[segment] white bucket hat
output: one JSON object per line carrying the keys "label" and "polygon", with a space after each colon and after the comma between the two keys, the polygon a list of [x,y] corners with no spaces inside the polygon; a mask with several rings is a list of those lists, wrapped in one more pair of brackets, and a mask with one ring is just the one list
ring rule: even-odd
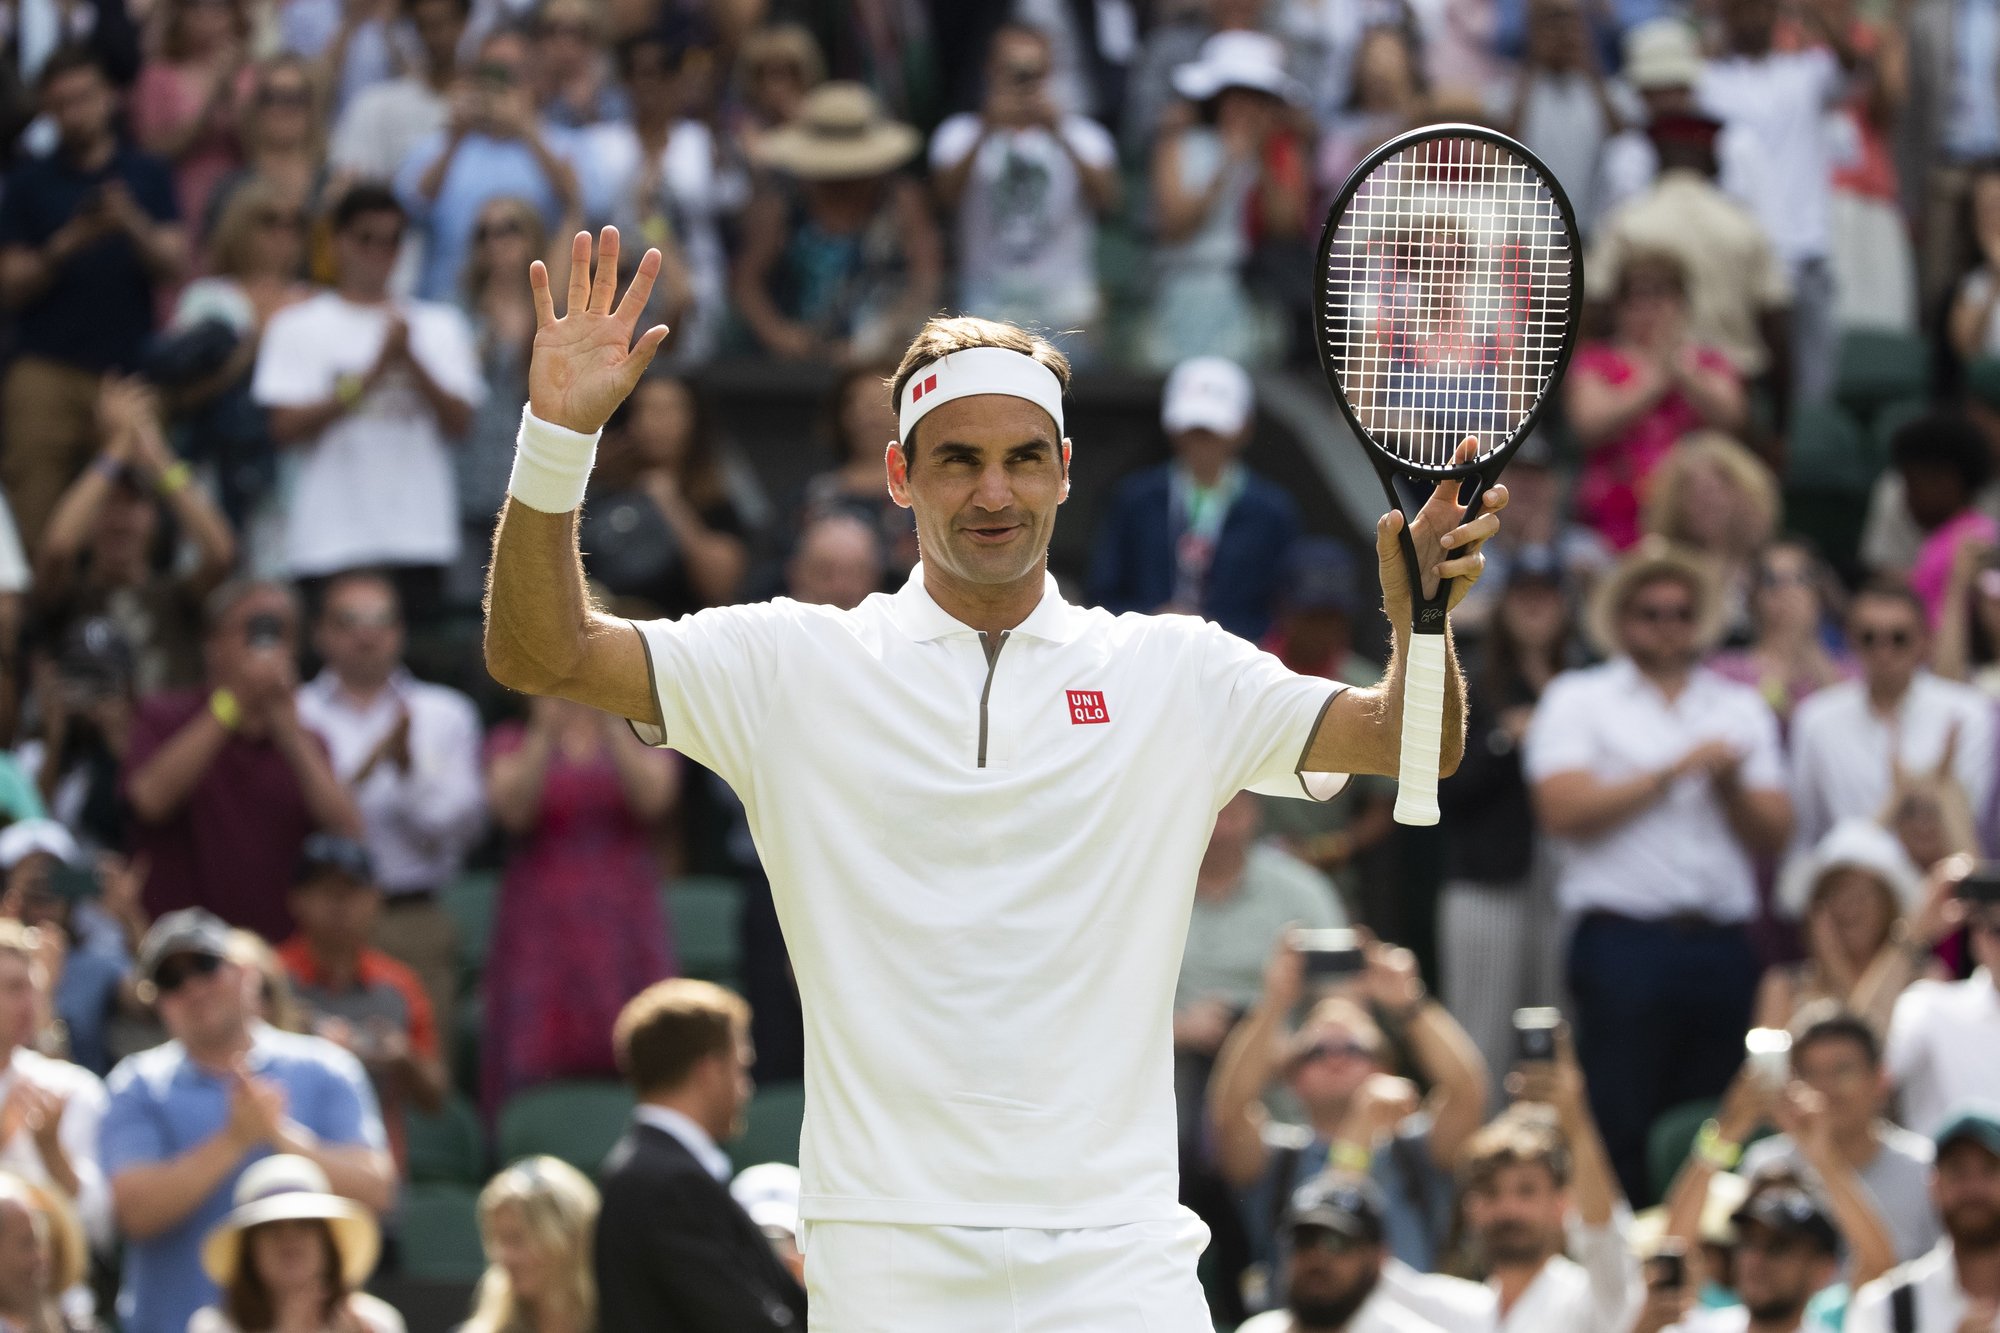
{"label": "white bucket hat", "polygon": [[785,1163],[772,1162],[749,1166],[735,1176],[730,1186],[731,1194],[758,1227],[767,1231],[775,1229],[796,1237],[798,1231],[801,1190],[801,1176],[798,1168]]}
{"label": "white bucket hat", "polygon": [[1181,96],[1195,102],[1205,102],[1229,88],[1240,87],[1262,92],[1296,105],[1306,102],[1306,88],[1285,71],[1286,47],[1279,39],[1259,32],[1234,30],[1216,33],[1205,41],[1195,62],[1178,66],[1172,73],[1173,87]]}
{"label": "white bucket hat", "polygon": [[1920,904],[1924,888],[1922,875],[1893,833],[1871,820],[1853,817],[1837,824],[1808,852],[1796,858],[1781,876],[1776,895],[1778,906],[1793,919],[1803,918],[1821,881],[1834,869],[1853,868],[1868,872],[1887,885],[1902,914],[1913,912]]}
{"label": "white bucket hat", "polygon": [[297,1155],[281,1154],[263,1158],[244,1171],[234,1190],[234,1209],[205,1239],[201,1254],[203,1269],[218,1286],[227,1289],[234,1281],[243,1258],[242,1234],[254,1227],[279,1220],[318,1220],[326,1222],[340,1257],[343,1283],[358,1290],[374,1270],[380,1247],[380,1230],[372,1214],[359,1203],[333,1194],[326,1174],[315,1162]]}

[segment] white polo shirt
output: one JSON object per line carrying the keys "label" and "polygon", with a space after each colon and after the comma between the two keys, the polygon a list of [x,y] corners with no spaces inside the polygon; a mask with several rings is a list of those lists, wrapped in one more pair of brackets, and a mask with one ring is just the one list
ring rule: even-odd
{"label": "white polo shirt", "polygon": [[2000,1004],[2000,987],[1991,973],[1982,966],[1964,981],[1948,982],[1926,979],[1913,982],[1897,999],[1884,1047],[1884,1066],[1892,1084],[1900,1093],[1903,1122],[1918,1133],[1932,1135],[1954,1108],[1967,1101],[2000,1102]]}
{"label": "white polo shirt", "polygon": [[1568,1227],[1570,1256],[1552,1255],[1504,1316],[1499,1307],[1499,1289],[1493,1281],[1482,1284],[1443,1274],[1423,1274],[1398,1263],[1384,1268],[1384,1286],[1394,1301],[1435,1324],[1446,1333],[1601,1333],[1628,1328],[1646,1295],[1639,1265],[1629,1246],[1630,1214],[1621,1207],[1608,1225],[1591,1227],[1572,1218]]}
{"label": "white polo shirt", "polygon": [[978,633],[948,616],[923,589],[921,564],[897,595],[875,594],[851,612],[781,599],[641,624],[665,729],[640,728],[716,771],[739,793],[772,888],[805,1009],[807,1108],[801,1150],[802,1218],[981,1227],[1062,1228],[1111,1226],[1178,1215],[1170,1011],[1198,867],[1219,808],[1239,790],[1331,797],[1345,778],[1296,772],[1320,714],[1341,685],[1292,673],[1253,646],[1193,617],[1112,614],[1068,606],[1050,578],[1035,612],[986,651]]}
{"label": "white polo shirt", "polygon": [[[1725,740],[1743,754],[1742,780],[1750,790],[1785,790],[1776,718],[1756,690],[1698,667],[1671,702],[1624,657],[1595,667],[1564,673],[1550,683],[1533,716],[1524,751],[1524,771],[1535,784],[1555,774],[1581,770],[1611,783],[1661,769],[1708,740]],[[1665,797],[1623,823],[1594,837],[1556,840],[1561,853],[1558,888],[1560,904],[1568,912],[1602,911],[1648,920],[1688,913],[1723,922],[1747,921],[1757,910],[1755,870],[1709,780],[1692,775],[1679,780]]]}
{"label": "white polo shirt", "polygon": [[1945,1239],[1932,1252],[1867,1284],[1857,1292],[1847,1312],[1843,1326],[1844,1333],[1894,1333],[1892,1293],[1896,1286],[1907,1284],[1913,1287],[1917,1333],[1959,1333],[1969,1310],[1968,1296],[1958,1279],[1953,1244]]}

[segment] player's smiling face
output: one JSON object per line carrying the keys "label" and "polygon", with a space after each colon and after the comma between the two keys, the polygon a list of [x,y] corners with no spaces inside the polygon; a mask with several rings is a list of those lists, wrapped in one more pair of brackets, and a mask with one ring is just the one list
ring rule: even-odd
{"label": "player's smiling face", "polygon": [[925,415],[913,430],[913,446],[889,448],[887,462],[891,497],[914,512],[925,568],[973,585],[1007,584],[1038,575],[1060,505],[1068,496],[1069,445],[1058,438],[1049,413],[1022,398],[984,393],[947,402]]}

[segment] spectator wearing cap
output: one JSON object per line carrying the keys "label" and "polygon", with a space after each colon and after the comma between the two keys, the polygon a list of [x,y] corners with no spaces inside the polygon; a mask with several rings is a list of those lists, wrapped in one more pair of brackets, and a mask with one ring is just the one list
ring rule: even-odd
{"label": "spectator wearing cap", "polygon": [[350,795],[333,772],[323,743],[297,716],[295,667],[299,612],[296,597],[282,584],[239,580],[220,587],[208,598],[205,655],[208,688],[157,694],[142,700],[132,725],[122,784],[133,818],[132,851],[149,862],[144,905],[155,915],[200,905],[269,939],[284,939],[292,930],[285,900],[305,837],[321,826],[358,836],[362,821]]}
{"label": "spectator wearing cap", "polygon": [[450,1032],[458,983],[456,932],[437,895],[458,876],[485,819],[479,717],[470,699],[453,689],[417,679],[404,664],[405,624],[393,582],[379,574],[359,573],[338,577],[327,587],[314,642],[325,669],[298,690],[299,717],[326,743],[334,772],[349,789],[361,814],[366,847],[384,904],[374,945],[410,968],[421,981],[439,1032]]}
{"label": "spectator wearing cap", "polygon": [[341,835],[321,833],[307,839],[290,904],[300,932],[277,949],[310,1030],[344,1048],[362,1062],[374,1087],[392,1152],[399,1166],[406,1160],[408,1108],[434,1113],[442,1106],[448,1085],[439,1032],[425,991],[415,972],[370,942],[381,934],[382,896],[365,846]]}
{"label": "spectator wearing cap", "polygon": [[336,1192],[378,1214],[393,1204],[396,1178],[373,1093],[359,1061],[320,1037],[279,1032],[252,1017],[249,978],[230,957],[229,929],[211,913],[188,908],[156,920],[142,945],[139,967],[171,1041],[122,1061],[109,1080],[110,1101],[100,1136],[101,1160],[112,1191],[114,1218],[126,1242],[118,1315],[127,1333],[183,1333],[196,1310],[217,1300],[220,1288],[202,1266],[203,1241],[231,1210],[235,1185],[249,1165],[275,1152],[311,1158]]}
{"label": "spectator wearing cap", "polygon": [[63,1025],[69,1059],[98,1076],[109,1071],[108,1028],[120,1011],[138,1008],[130,990],[131,950],[147,925],[139,900],[140,878],[123,858],[105,853],[101,871],[95,873],[68,830],[51,819],[27,819],[0,830],[0,873],[5,875],[5,893],[0,898],[0,914],[58,938],[59,955],[44,938],[38,966],[51,955],[60,959],[52,995],[42,997]]}
{"label": "spectator wearing cap", "polygon": [[309,1158],[283,1153],[264,1158],[243,1172],[233,1191],[234,1208],[201,1244],[201,1267],[221,1293],[217,1302],[198,1311],[188,1323],[188,1333],[271,1333],[292,1328],[319,1328],[370,1333],[404,1333],[404,1320],[389,1304],[360,1290],[373,1271],[381,1248],[376,1217],[362,1205],[333,1193],[326,1173]]}
{"label": "spectator wearing cap", "polygon": [[[956,221],[956,308],[966,314],[1061,330],[1088,330],[1102,318],[1095,257],[1096,219],[1116,208],[1119,197],[1116,142],[1097,121],[1058,110],[1050,91],[1053,45],[1043,30],[1015,20],[997,27],[987,48],[983,107],[947,118],[931,136],[929,154],[933,188],[944,211]],[[1086,333],[1061,339],[1073,363],[1086,361],[1095,348]]]}
{"label": "spectator wearing cap", "polygon": [[1384,1205],[1381,1191],[1367,1178],[1331,1171],[1300,1186],[1290,1197],[1281,1222],[1285,1256],[1282,1273],[1283,1307],[1259,1315],[1241,1326],[1238,1333],[1440,1333],[1438,1327],[1403,1308],[1382,1282],[1389,1256],[1384,1227]]}
{"label": "spectator wearing cap", "polygon": [[[166,442],[158,397],[137,380],[107,379],[100,391],[97,410],[103,439],[96,460],[69,485],[54,508],[36,554],[36,607],[57,638],[83,618],[105,616],[117,626],[129,648],[131,685],[141,693],[190,687],[200,679],[201,601],[229,574],[237,549],[229,523]],[[196,551],[192,564],[161,561],[164,526],[169,518]]]}
{"label": "spectator wearing cap", "polygon": [[[1815,1296],[1833,1284],[1840,1274],[1841,1238],[1836,1225],[1819,1202],[1805,1190],[1785,1187],[1756,1191],[1731,1218],[1736,1231],[1732,1277],[1739,1305],[1695,1313],[1671,1326],[1673,1333],[1811,1333],[1823,1326],[1807,1315]],[[1643,1320],[1634,1326],[1634,1333],[1652,1333],[1652,1326]]]}
{"label": "spectator wearing cap", "polygon": [[1387,1281],[1394,1299],[1452,1333],[1593,1333],[1624,1329],[1643,1303],[1643,1286],[1629,1240],[1631,1217],[1590,1112],[1583,1076],[1566,1033],[1558,1033],[1554,1059],[1523,1063],[1516,1074],[1517,1102],[1468,1141],[1460,1164],[1461,1208],[1472,1245],[1488,1270],[1483,1284],[1441,1274],[1415,1274],[1400,1266],[1391,1270]]}
{"label": "spectator wearing cap", "polygon": [[832,80],[807,92],[796,120],[762,135],[752,144],[753,163],[769,173],[745,213],[731,290],[734,306],[766,354],[787,361],[869,362],[892,358],[937,305],[944,278],[943,243],[922,187],[900,171],[923,146],[917,129],[890,118],[873,92],[858,83]]}
{"label": "spectator wearing cap", "polygon": [[[737,995],[708,983],[683,978],[657,983],[633,999],[619,1015],[615,1036],[620,1068],[640,1101],[632,1123],[599,1172],[604,1201],[596,1229],[594,1265],[599,1295],[598,1327],[605,1329],[682,1329],[692,1333],[773,1333],[806,1328],[806,1291],[780,1262],[760,1229],[730,1192],[731,1164],[721,1145],[738,1133],[751,1092],[748,1006]],[[866,1310],[882,1292],[856,1292],[854,1310]]]}
{"label": "spectator wearing cap", "polygon": [[1844,1333],[1985,1333],[2000,1327],[2000,1106],[1989,1102],[1965,1103],[1937,1126],[1931,1191],[1946,1237],[1928,1254],[1859,1289],[1847,1313]]}
{"label": "spectator wearing cap", "polygon": [[798,1244],[801,1177],[798,1167],[782,1162],[767,1162],[743,1168],[730,1183],[730,1194],[770,1242],[774,1253],[796,1281],[803,1285],[805,1281],[804,1258]]}
{"label": "spectator wearing cap", "polygon": [[1797,847],[1808,850],[1843,819],[1876,817],[1888,804],[1897,771],[1947,770],[1962,788],[1972,811],[1986,811],[1994,785],[1994,720],[1991,702],[1975,687],[1940,677],[1926,668],[1931,638],[1922,602],[1908,586],[1892,577],[1879,577],[1866,582],[1848,602],[1846,634],[1860,664],[1861,678],[1829,686],[1802,702],[1794,713],[1791,731],[1792,786],[1797,815]]}
{"label": "spectator wearing cap", "polygon": [[1627,131],[1607,146],[1605,164],[1607,211],[1587,258],[1587,274],[1593,291],[1615,292],[1624,256],[1634,250],[1666,250],[1680,258],[1688,274],[1688,328],[1696,342],[1723,350],[1746,381],[1774,375],[1781,384],[1788,377],[1790,278],[1757,214],[1737,200],[1768,177],[1759,144],[1742,129],[1732,130],[1698,110],[1694,90],[1703,72],[1700,44],[1692,26],[1680,18],[1663,18],[1636,27],[1625,36],[1625,76],[1638,91],[1648,113],[1644,130]]}
{"label": "spectator wearing cap", "polygon": [[1886,1033],[1897,997],[1911,981],[1936,971],[1929,952],[1942,925],[1917,927],[1926,896],[1923,876],[1894,834],[1875,821],[1851,818],[1838,823],[1809,853],[1790,864],[1777,886],[1776,905],[1783,915],[1799,922],[1808,957],[1796,964],[1778,964],[1765,971],[1757,1002],[1756,1027],[1790,1028],[1800,1011],[1829,1002],[1857,1016],[1877,1034]]}
{"label": "spectator wearing cap", "polygon": [[[1887,1229],[1898,1261],[1910,1261],[1930,1249],[1940,1237],[1938,1222],[1927,1193],[1933,1154],[1931,1141],[1887,1120],[1888,1084],[1882,1068],[1880,1040],[1867,1023],[1826,1003],[1804,1011],[1789,1053],[1791,1077],[1817,1096],[1817,1104],[1805,1116],[1792,1115],[1793,1123],[1809,1131],[1804,1140],[1787,1131],[1758,1141],[1745,1150],[1739,1171],[1757,1178],[1778,1167],[1791,1170],[1816,1188],[1823,1188],[1812,1159],[1830,1154],[1838,1158],[1835,1174],[1856,1178]],[[1814,1120],[1822,1106],[1824,1122]]]}
{"label": "spectator wearing cap", "polygon": [[299,451],[300,470],[285,517],[284,562],[289,576],[313,581],[361,567],[392,570],[412,616],[432,615],[441,601],[443,568],[457,556],[460,528],[448,441],[463,435],[486,391],[469,326],[457,308],[432,300],[402,301],[390,295],[389,280],[406,221],[403,207],[385,187],[365,184],[352,187],[332,210],[335,286],[272,316],[260,344],[251,388],[257,403],[269,410],[272,440]]}
{"label": "spectator wearing cap", "polygon": [[93,1245],[108,1252],[114,1241],[109,1187],[100,1165],[98,1137],[108,1102],[104,1085],[96,1075],[79,1065],[39,1053],[28,1041],[46,1024],[51,1001],[46,949],[36,930],[0,917],[0,1167],[36,1185],[52,1189],[78,1213]]}
{"label": "spectator wearing cap", "polygon": [[1113,612],[1176,612],[1201,616],[1254,643],[1270,630],[1300,525],[1295,507],[1283,490],[1240,462],[1255,421],[1254,389],[1246,370],[1223,357],[1196,357],[1176,366],[1163,387],[1161,422],[1173,454],[1173,461],[1142,471],[1119,484],[1098,522],[1087,593],[1091,601]]}
{"label": "spectator wearing cap", "polygon": [[6,181],[0,216],[0,302],[12,315],[20,335],[0,392],[0,473],[26,548],[35,551],[58,498],[98,447],[95,408],[104,374],[135,369],[145,340],[154,327],[158,289],[178,281],[188,259],[167,164],[121,142],[118,97],[101,55],[74,44],[51,53],[39,69],[37,93],[60,138],[55,152],[25,156]]}
{"label": "spectator wearing cap", "polygon": [[1720,1093],[1741,1061],[1758,969],[1747,925],[1758,913],[1755,861],[1782,848],[1792,825],[1775,717],[1754,690],[1719,677],[1698,665],[1722,621],[1721,599],[1705,565],[1670,547],[1648,543],[1637,548],[1598,586],[1589,617],[1592,638],[1612,659],[1601,666],[1563,673],[1548,685],[1527,731],[1523,764],[1540,827],[1560,848],[1557,903],[1578,920],[1567,961],[1579,1046],[1594,1108],[1627,1197],[1646,1197],[1646,1135],[1654,1118],[1669,1106]]}
{"label": "spectator wearing cap", "polygon": [[338,178],[382,181],[391,180],[418,143],[447,127],[460,49],[471,7],[470,0],[409,0],[401,9],[417,39],[417,67],[404,75],[374,83],[346,102],[333,124],[328,150],[328,165]]}
{"label": "spectator wearing cap", "polygon": [[[395,172],[395,192],[424,241],[424,255],[414,295],[425,302],[450,301],[470,253],[479,212],[492,198],[517,197],[533,203],[553,235],[574,234],[584,206],[575,169],[561,154],[563,147],[539,117],[530,91],[532,47],[523,31],[502,27],[483,36],[474,63],[460,72],[449,100],[454,110],[444,128],[418,141]],[[380,256],[385,262],[394,260],[393,244]]]}
{"label": "spectator wearing cap", "polygon": [[1520,550],[1508,563],[1504,587],[1479,649],[1468,691],[1468,741],[1459,768],[1439,789],[1445,836],[1445,878],[1438,907],[1442,999],[1471,1033],[1490,1069],[1504,1068],[1512,1061],[1515,1038],[1510,1016],[1519,1008],[1555,1005],[1561,997],[1560,939],[1546,924],[1555,918],[1555,864],[1538,830],[1523,764],[1523,747],[1535,708],[1551,682],[1575,660],[1574,624],[1560,566],[1548,548]]}
{"label": "spectator wearing cap", "polygon": [[1293,273],[1290,293],[1277,272],[1256,291],[1247,279],[1263,261],[1304,245],[1313,190],[1309,162],[1292,116],[1306,92],[1285,70],[1285,46],[1275,37],[1256,32],[1225,31],[1208,38],[1196,60],[1173,71],[1173,89],[1197,109],[1192,124],[1162,132],[1153,147],[1150,174],[1157,234],[1153,295],[1141,355],[1149,365],[1163,369],[1191,357],[1220,356],[1257,364],[1284,350],[1287,334],[1280,315],[1306,293]]}
{"label": "spectator wearing cap", "polygon": [[1899,1093],[1903,1122],[1920,1133],[1934,1130],[1953,1105],[1973,1099],[2000,1104],[2000,1061],[1973,1054],[2000,1050],[2000,903],[1962,898],[1952,905],[1951,916],[1963,920],[1975,971],[1963,981],[1917,980],[1897,1000],[1884,1046],[1884,1061],[1890,1080]]}
{"label": "spectator wearing cap", "polygon": [[[1228,1183],[1244,1193],[1253,1255],[1269,1258],[1286,1198],[1330,1163],[1373,1178],[1387,1201],[1382,1234],[1391,1254],[1421,1272],[1437,1267],[1453,1216],[1452,1171],[1462,1147],[1484,1118],[1489,1077],[1477,1050],[1443,1006],[1430,999],[1410,951],[1372,940],[1364,943],[1364,969],[1346,988],[1318,994],[1295,1031],[1291,1016],[1308,993],[1303,958],[1288,939],[1280,939],[1266,972],[1263,993],[1223,1046],[1210,1087],[1208,1113],[1217,1164]],[[1261,1098],[1281,1079],[1303,1112],[1303,1123],[1287,1124],[1268,1116]],[[1410,1080],[1390,1074],[1390,1032],[1412,1065]],[[1420,1096],[1415,1079],[1430,1090]]]}
{"label": "spectator wearing cap", "polygon": [[[1294,542],[1290,566],[1278,599],[1273,627],[1261,644],[1294,672],[1364,686],[1380,677],[1382,667],[1353,649],[1354,620],[1366,610],[1359,591],[1361,573],[1351,551],[1335,539],[1305,536]],[[1393,825],[1394,781],[1384,776],[1357,774],[1329,801],[1260,798],[1263,828],[1292,854],[1332,879],[1346,904],[1368,919],[1393,919],[1394,906],[1380,903],[1371,895],[1393,876],[1370,874],[1385,855]]]}

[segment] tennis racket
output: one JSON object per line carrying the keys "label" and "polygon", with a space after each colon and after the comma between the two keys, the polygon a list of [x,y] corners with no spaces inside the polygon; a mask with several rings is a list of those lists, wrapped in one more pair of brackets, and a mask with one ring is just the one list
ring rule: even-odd
{"label": "tennis racket", "polygon": [[1447,609],[1453,581],[1445,578],[1428,598],[1409,525],[1441,482],[1458,480],[1461,511],[1470,516],[1546,406],[1570,358],[1582,301],[1581,244],[1572,206],[1548,168],[1525,147],[1498,133],[1470,125],[1441,123],[1404,134],[1375,149],[1349,176],[1327,217],[1316,268],[1319,357],[1336,400],[1366,450],[1392,504],[1406,516],[1400,539],[1413,594],[1413,630],[1406,663],[1396,819],[1405,824],[1436,824],[1445,683]]}

